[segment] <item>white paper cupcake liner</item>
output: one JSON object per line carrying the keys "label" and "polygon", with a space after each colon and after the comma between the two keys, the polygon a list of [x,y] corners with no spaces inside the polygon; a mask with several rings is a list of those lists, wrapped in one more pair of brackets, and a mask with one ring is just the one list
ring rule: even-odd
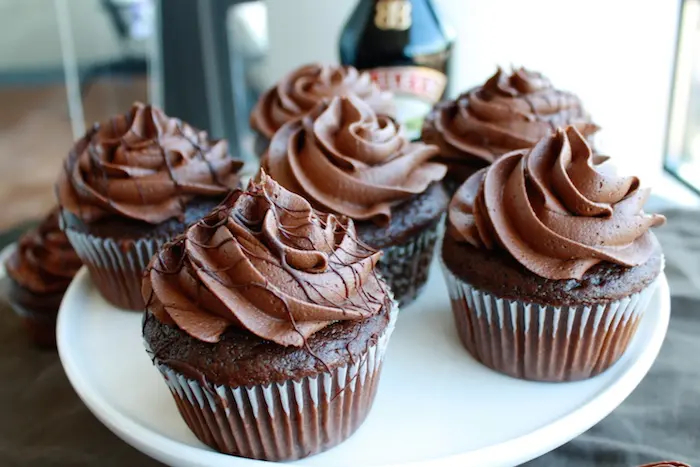
{"label": "white paper cupcake liner", "polygon": [[143,311],[145,307],[141,292],[142,276],[151,259],[162,245],[170,239],[144,239],[124,242],[122,246],[117,241],[110,238],[101,238],[90,235],[68,228],[65,232],[72,246],[82,261],[88,268],[93,282],[104,298],[116,306],[125,309]]}
{"label": "white paper cupcake liner", "polygon": [[382,276],[390,287],[400,307],[406,306],[416,299],[427,282],[438,236],[438,228],[442,224],[439,220],[418,235],[412,238],[407,242],[382,249],[383,254],[378,266]]}
{"label": "white paper cupcake liner", "polygon": [[374,345],[369,346],[359,358],[347,365],[309,377],[264,385],[232,387],[212,384],[205,380],[189,379],[165,364],[156,363],[170,390],[180,413],[190,429],[204,443],[221,452],[243,457],[275,461],[299,459],[331,448],[349,437],[364,421],[374,400],[386,347],[395,325],[398,307],[394,305],[387,328]]}
{"label": "white paper cupcake liner", "polygon": [[590,378],[606,370],[618,360],[626,350],[657,286],[656,280],[639,292],[620,300],[590,305],[566,306],[552,306],[500,298],[462,281],[443,265],[457,329],[464,346],[478,361],[495,370],[517,378],[540,381],[572,381]]}

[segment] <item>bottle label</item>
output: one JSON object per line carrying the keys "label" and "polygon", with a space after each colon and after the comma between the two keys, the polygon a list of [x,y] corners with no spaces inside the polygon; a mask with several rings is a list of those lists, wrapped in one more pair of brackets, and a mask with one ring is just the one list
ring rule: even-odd
{"label": "bottle label", "polygon": [[376,27],[382,30],[396,30],[403,31],[410,28],[412,21],[412,3],[408,0],[381,0],[376,3],[374,23]]}
{"label": "bottle label", "polygon": [[374,82],[383,90],[392,92],[395,97],[396,119],[402,126],[407,137],[412,140],[417,140],[420,136],[424,119],[444,93],[447,83],[447,77],[441,72],[431,68],[414,66],[404,66],[402,67],[392,67],[376,68],[368,71]]}

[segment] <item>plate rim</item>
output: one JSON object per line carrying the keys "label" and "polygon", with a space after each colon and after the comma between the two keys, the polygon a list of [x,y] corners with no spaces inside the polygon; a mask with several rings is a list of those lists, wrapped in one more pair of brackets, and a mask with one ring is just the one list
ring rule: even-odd
{"label": "plate rim", "polygon": [[4,246],[0,251],[0,280],[7,276],[7,272],[5,264],[11,255],[17,248],[17,242],[13,241]]}
{"label": "plate rim", "polygon": [[[654,332],[635,361],[628,362],[629,368],[620,376],[582,405],[564,416],[525,435],[472,451],[432,459],[396,464],[379,464],[374,467],[435,467],[456,465],[460,463],[485,463],[482,465],[509,465],[530,460],[553,450],[584,432],[602,420],[623,402],[642,381],[655,361],[665,339],[670,319],[670,290],[666,276],[663,271],[658,278],[657,290],[653,293],[661,295]],[[70,312],[65,312],[65,299],[59,310],[57,325],[57,346],[60,359],[69,380],[75,391],[91,412],[117,436],[143,453],[161,462],[199,466],[262,466],[271,464],[266,461],[231,456],[204,448],[188,445],[152,430],[122,413],[97,391],[90,387],[88,380],[77,370],[78,364],[71,358],[67,343]],[[82,289],[91,286],[87,269],[83,267],[76,275],[64,297],[71,297]],[[492,463],[494,459],[502,458],[503,452],[517,452],[519,456],[496,464]],[[575,430],[562,428],[576,426]],[[560,436],[562,431],[566,433],[565,437]]]}

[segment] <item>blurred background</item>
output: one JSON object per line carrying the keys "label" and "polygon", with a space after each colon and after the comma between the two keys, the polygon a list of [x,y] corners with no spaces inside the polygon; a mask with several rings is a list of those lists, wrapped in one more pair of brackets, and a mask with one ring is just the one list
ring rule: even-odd
{"label": "blurred background", "polygon": [[[297,66],[311,61],[337,62],[339,36],[358,0],[269,0],[263,1],[187,0],[0,0],[0,230],[37,217],[49,209],[53,201],[53,181],[72,142],[93,122],[127,110],[134,100],[149,101],[165,107],[165,111],[210,131],[216,137],[229,137],[233,153],[248,159],[253,139],[248,128],[248,114],[260,92]],[[449,75],[449,97],[485,81],[498,66],[522,66],[545,73],[556,87],[577,93],[602,129],[595,142],[602,152],[613,156],[622,170],[640,174],[646,184],[654,185],[658,201],[694,207],[700,205],[700,51],[700,0],[615,0],[562,1],[552,0],[434,0],[455,34],[454,62]]]}

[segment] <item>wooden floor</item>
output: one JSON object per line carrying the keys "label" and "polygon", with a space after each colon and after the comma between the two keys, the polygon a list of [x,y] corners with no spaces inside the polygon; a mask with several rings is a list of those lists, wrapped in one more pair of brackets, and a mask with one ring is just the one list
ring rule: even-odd
{"label": "wooden floor", "polygon": [[[73,141],[64,85],[4,88],[0,88],[0,231],[19,223],[40,217],[55,205],[53,185],[63,160]],[[114,114],[127,111],[135,100],[147,101],[147,87],[145,79],[102,79],[92,84],[85,92],[83,104],[86,122],[90,124]]]}

